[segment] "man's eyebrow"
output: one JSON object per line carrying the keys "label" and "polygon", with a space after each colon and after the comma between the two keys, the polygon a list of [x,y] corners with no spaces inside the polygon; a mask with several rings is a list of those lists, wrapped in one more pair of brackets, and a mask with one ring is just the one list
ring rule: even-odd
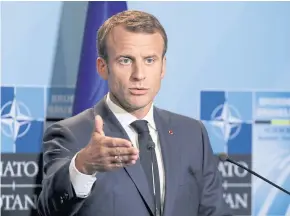
{"label": "man's eyebrow", "polygon": [[127,54],[120,54],[122,55],[118,55],[116,58],[116,59],[123,58],[128,58],[133,60],[136,58],[131,55]]}
{"label": "man's eyebrow", "polygon": [[[128,58],[133,60],[137,59],[135,57],[129,54],[121,54],[117,56],[116,55],[116,60],[118,60],[120,58]],[[155,54],[151,54],[142,56],[144,58],[152,58],[159,59],[159,56]]]}
{"label": "man's eyebrow", "polygon": [[154,54],[152,54],[144,56],[144,58],[153,58],[151,57],[155,58],[159,58],[158,55]]}

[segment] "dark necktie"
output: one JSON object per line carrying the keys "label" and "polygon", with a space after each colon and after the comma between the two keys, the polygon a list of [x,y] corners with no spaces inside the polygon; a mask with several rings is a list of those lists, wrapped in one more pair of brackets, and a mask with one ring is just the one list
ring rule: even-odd
{"label": "dark necktie", "polygon": [[[148,122],[145,120],[137,120],[130,124],[136,131],[138,134],[139,152],[141,164],[146,174],[150,190],[151,193],[155,201],[155,214],[156,216],[160,216],[161,214],[161,202],[160,187],[159,174],[157,160],[155,150],[155,144],[152,139],[150,135],[148,126],[147,125]],[[152,171],[152,167],[153,169],[153,174]],[[155,189],[155,193],[154,195],[154,191]]]}

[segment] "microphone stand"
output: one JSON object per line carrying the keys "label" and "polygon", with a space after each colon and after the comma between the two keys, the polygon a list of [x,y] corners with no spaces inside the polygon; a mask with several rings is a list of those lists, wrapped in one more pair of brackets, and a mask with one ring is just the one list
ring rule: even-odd
{"label": "microphone stand", "polygon": [[231,160],[226,154],[222,154],[218,157],[223,161],[227,161],[232,163],[246,170],[250,173],[260,178],[268,183],[284,192],[289,195],[290,195],[290,192],[283,188],[270,181],[257,173],[238,163],[233,160]]}

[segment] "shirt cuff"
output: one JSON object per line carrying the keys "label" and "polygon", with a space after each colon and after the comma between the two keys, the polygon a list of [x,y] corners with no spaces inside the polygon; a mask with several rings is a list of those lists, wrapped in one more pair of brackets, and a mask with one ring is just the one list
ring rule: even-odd
{"label": "shirt cuff", "polygon": [[70,179],[77,197],[81,198],[85,198],[90,195],[91,190],[93,185],[96,180],[95,172],[93,175],[88,175],[84,174],[77,170],[77,169],[75,166],[75,159],[77,155],[77,153],[72,159],[70,163],[69,170]]}

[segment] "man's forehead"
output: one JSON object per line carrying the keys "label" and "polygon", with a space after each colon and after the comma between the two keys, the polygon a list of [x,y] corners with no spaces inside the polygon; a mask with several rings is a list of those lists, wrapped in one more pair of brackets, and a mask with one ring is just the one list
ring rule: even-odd
{"label": "man's forehead", "polygon": [[124,50],[128,50],[129,51],[137,48],[139,49],[150,50],[148,49],[159,51],[160,49],[163,50],[163,39],[160,33],[158,32],[154,33],[138,32],[134,32],[127,30],[123,27],[122,26],[118,26],[113,29],[108,36],[108,38],[107,42],[108,48],[110,48],[116,51]]}

